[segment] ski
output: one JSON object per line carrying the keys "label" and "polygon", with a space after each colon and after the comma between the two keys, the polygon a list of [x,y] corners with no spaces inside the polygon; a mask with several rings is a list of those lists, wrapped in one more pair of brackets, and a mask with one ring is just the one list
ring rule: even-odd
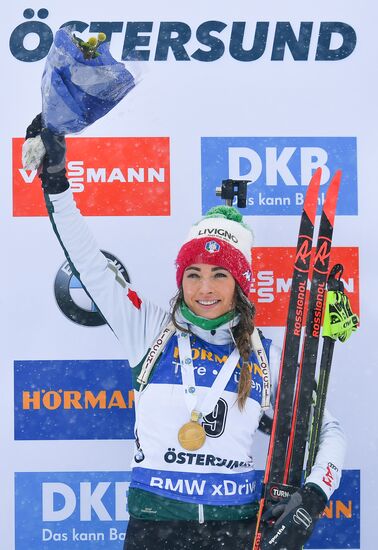
{"label": "ski", "polygon": [[330,183],[322,211],[314,260],[304,339],[298,373],[293,410],[292,424],[287,452],[283,483],[297,487],[301,486],[306,446],[308,437],[310,416],[312,407],[312,399],[315,383],[315,374],[325,300],[331,248],[332,244],[333,229],[341,177],[341,171],[337,171]]}
{"label": "ski", "polygon": [[263,532],[261,517],[267,506],[276,500],[274,496],[274,487],[270,487],[269,484],[282,483],[292,412],[292,408],[302,327],[303,323],[307,283],[310,265],[314,228],[320,184],[322,173],[320,167],[314,174],[309,184],[305,199],[299,228],[286,327],[280,369],[272,428],[263,485],[264,489],[260,503],[253,546],[254,550],[259,550]]}

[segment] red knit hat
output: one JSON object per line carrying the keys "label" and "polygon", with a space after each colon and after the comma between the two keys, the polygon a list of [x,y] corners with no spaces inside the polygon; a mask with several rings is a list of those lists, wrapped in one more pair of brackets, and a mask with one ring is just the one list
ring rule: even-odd
{"label": "red knit hat", "polygon": [[179,251],[176,261],[176,279],[178,287],[180,287],[185,269],[192,264],[201,263],[219,266],[228,270],[240,286],[243,292],[248,296],[250,289],[252,277],[251,264],[251,250],[253,243],[253,234],[251,230],[243,221],[243,216],[232,206],[218,206],[209,210],[204,218],[191,228],[187,239]]}

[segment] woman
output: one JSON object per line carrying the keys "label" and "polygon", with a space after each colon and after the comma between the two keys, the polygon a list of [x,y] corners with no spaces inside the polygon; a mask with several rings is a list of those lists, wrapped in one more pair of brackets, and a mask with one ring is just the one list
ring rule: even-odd
{"label": "woman", "polygon": [[[128,503],[130,516],[125,545],[129,549],[251,548],[258,505],[253,459],[253,438],[263,412],[264,386],[263,375],[252,349],[251,336],[259,338],[253,324],[254,307],[248,299],[251,277],[251,261],[252,233],[238,212],[230,207],[217,207],[190,229],[189,237],[179,251],[176,262],[178,291],[170,315],[142,297],[120,277],[114,266],[103,256],[75,205],[65,174],[65,139],[42,128],[38,116],[27,130],[27,138],[41,136],[47,152],[40,175],[52,224],[74,271],[115,334],[125,346],[136,392],[136,449],[133,461]],[[308,539],[330,496],[339,483],[344,451],[344,439],[338,424],[327,412],[322,430],[321,444],[316,463],[304,486],[286,502],[268,510],[268,517],[276,520],[260,548],[299,548]],[[262,344],[270,364],[273,403],[278,374],[280,351],[262,336]],[[300,506],[310,518],[310,527],[297,524],[295,514]],[[332,487],[323,480],[329,462],[334,465],[334,483]]]}

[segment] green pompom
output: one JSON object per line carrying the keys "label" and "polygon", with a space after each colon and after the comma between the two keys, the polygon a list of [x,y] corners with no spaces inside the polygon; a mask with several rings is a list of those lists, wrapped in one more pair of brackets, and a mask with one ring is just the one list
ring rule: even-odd
{"label": "green pompom", "polygon": [[235,222],[240,224],[251,232],[251,228],[243,221],[243,217],[241,213],[235,208],[231,206],[221,205],[210,208],[203,219],[208,218],[224,218]]}
{"label": "green pompom", "polygon": [[237,209],[231,206],[222,205],[213,207],[206,213],[206,217],[221,217],[240,223],[243,221],[243,217]]}

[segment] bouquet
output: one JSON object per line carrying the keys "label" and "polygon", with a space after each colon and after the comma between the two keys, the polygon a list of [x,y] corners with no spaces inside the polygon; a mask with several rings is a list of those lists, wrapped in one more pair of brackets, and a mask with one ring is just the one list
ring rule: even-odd
{"label": "bouquet", "polygon": [[[116,106],[135,85],[135,78],[126,68],[124,64],[115,60],[110,53],[109,44],[105,42],[106,36],[100,32],[97,38],[92,37],[86,42],[72,34],[68,28],[62,28],[56,33],[53,44],[47,57],[41,85],[42,97],[42,122],[44,127],[48,127],[54,133],[63,135],[79,132],[103,116]],[[45,153],[43,145],[38,135],[33,144],[27,140],[23,157],[24,168],[35,169],[39,167]]]}

